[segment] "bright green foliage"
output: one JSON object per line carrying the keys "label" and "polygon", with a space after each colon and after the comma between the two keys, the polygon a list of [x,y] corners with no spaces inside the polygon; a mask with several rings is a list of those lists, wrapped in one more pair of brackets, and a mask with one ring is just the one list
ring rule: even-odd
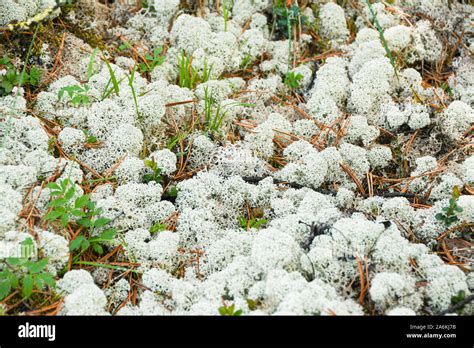
{"label": "bright green foliage", "polygon": [[462,207],[459,207],[457,204],[460,194],[459,188],[456,185],[453,189],[452,197],[449,201],[449,206],[442,208],[443,213],[436,214],[435,218],[440,221],[443,221],[448,228],[452,223],[459,221],[459,217],[455,214],[463,211]]}
{"label": "bright green foliage", "polygon": [[[51,287],[55,287],[55,281],[53,275],[44,270],[48,263],[48,258],[44,258],[37,261],[33,261],[29,260],[29,255],[20,255],[23,257],[10,257],[6,259],[6,266],[0,273],[0,300],[2,300],[10,294],[12,290],[21,289],[21,292],[24,298],[29,298],[32,294],[34,289],[41,290],[47,285]],[[21,243],[22,247],[26,247],[34,245],[30,237]]]}
{"label": "bright green foliage", "polygon": [[161,55],[163,50],[163,47],[159,47],[154,50],[152,55],[148,54],[145,55],[146,63],[144,62],[140,63],[139,66],[140,71],[142,74],[150,72],[154,70],[154,68],[164,63],[165,60],[165,56]]}
{"label": "bright green foliage", "polygon": [[150,227],[149,232],[152,234],[156,234],[154,233],[161,232],[167,230],[167,225],[165,224],[160,223],[162,222],[158,222],[156,223]]}
{"label": "bright green foliage", "polygon": [[73,199],[75,192],[75,185],[68,179],[63,179],[59,185],[53,181],[45,186],[51,190],[50,196],[55,197],[49,204],[52,209],[43,219],[49,221],[54,221],[59,220],[64,228],[72,223],[73,217],[78,220],[73,222],[84,228],[85,234],[79,235],[70,243],[70,250],[72,251],[80,249],[85,252],[91,245],[96,253],[102,254],[103,250],[99,243],[106,241],[112,240],[116,233],[115,229],[107,229],[98,237],[87,238],[88,232],[92,232],[96,228],[103,228],[112,221],[107,218],[99,217],[103,210],[97,207],[95,202],[90,200],[90,196],[86,194],[76,198],[73,203]]}
{"label": "bright green foliage", "polygon": [[212,70],[212,65],[209,67],[205,61],[202,73],[199,73],[192,65],[192,58],[182,51],[181,57],[178,58],[179,79],[179,83],[180,87],[185,87],[191,89],[193,89],[198,83],[202,83],[207,81],[210,79]]}
{"label": "bright green foliage", "polygon": [[59,90],[58,95],[58,99],[60,100],[63,98],[65,91],[71,99],[71,103],[75,106],[83,105],[87,105],[90,103],[90,99],[87,95],[88,90],[89,92],[90,87],[86,84],[82,85],[75,85],[63,87]]}
{"label": "bright green foliage", "polygon": [[96,136],[91,135],[87,130],[83,130],[83,132],[86,137],[86,142],[90,144],[96,143],[98,141]]}
{"label": "bright green foliage", "polygon": [[260,229],[260,227],[268,222],[268,220],[264,219],[258,219],[252,218],[249,220],[242,216],[239,217],[239,222],[241,226],[243,229],[247,229],[247,227],[252,228]]}
{"label": "bright green foliage", "polygon": [[3,58],[0,58],[0,97],[5,96],[11,93],[14,87],[20,87],[18,86],[26,85],[35,87],[39,84],[42,74],[41,70],[33,66],[29,71],[29,73],[25,72],[24,73],[17,71],[11,61],[8,57],[4,56]]}
{"label": "bright green foliage", "polygon": [[290,88],[292,89],[296,89],[300,87],[300,82],[303,77],[303,75],[299,73],[295,74],[294,72],[291,72],[287,73],[284,80],[284,84]]}
{"label": "bright green foliage", "polygon": [[152,181],[154,181],[158,183],[162,183],[163,180],[161,174],[161,170],[162,169],[158,168],[157,164],[154,159],[155,158],[153,158],[149,160],[145,160],[145,166],[150,169],[151,169],[152,173],[148,173],[144,175],[143,180],[144,183],[148,183]]}
{"label": "bright green foliage", "polygon": [[227,306],[225,305],[219,308],[218,310],[221,316],[241,316],[242,312],[242,310],[240,309],[235,311],[235,304],[231,304],[233,305]]}
{"label": "bright green foliage", "polygon": [[[84,252],[92,246],[94,252],[98,254],[103,254],[104,250],[100,243],[107,242],[113,240],[116,234],[115,229],[108,229],[103,232],[97,237],[86,238],[84,235],[80,235],[73,240],[70,244],[70,251],[80,250]],[[99,223],[93,226],[95,227],[99,227]]]}

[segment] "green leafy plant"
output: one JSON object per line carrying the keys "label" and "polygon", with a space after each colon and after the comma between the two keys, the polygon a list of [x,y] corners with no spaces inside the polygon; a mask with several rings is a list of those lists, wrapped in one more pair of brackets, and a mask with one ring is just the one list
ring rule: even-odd
{"label": "green leafy plant", "polygon": [[465,299],[466,295],[466,294],[464,290],[460,290],[455,296],[452,296],[451,301],[452,304],[454,305],[458,303],[459,303]]}
{"label": "green leafy plant", "polygon": [[65,92],[71,99],[71,103],[76,106],[82,105],[86,105],[90,104],[90,99],[87,93],[91,88],[86,84],[82,85],[78,85],[66,86],[61,88],[58,93],[58,99],[61,100],[64,96]]}
{"label": "green leafy plant", "polygon": [[146,73],[153,71],[155,67],[159,66],[159,65],[163,64],[166,58],[162,55],[163,49],[162,47],[156,47],[152,53],[153,54],[146,54],[144,58],[145,58],[146,62],[141,62],[139,65],[140,72],[143,74]]}
{"label": "green leafy plant", "polygon": [[83,130],[83,132],[86,137],[86,143],[91,144],[97,143],[98,140],[96,136],[91,135],[87,130]]}
{"label": "green leafy plant", "polygon": [[241,316],[243,312],[241,309],[237,310],[235,310],[235,304],[228,306],[224,304],[223,306],[218,308],[218,310],[221,316]]}
{"label": "green leafy plant", "polygon": [[41,70],[33,66],[28,72],[24,71],[24,72],[17,71],[11,61],[8,57],[4,56],[3,58],[0,58],[0,97],[5,96],[11,93],[15,87],[20,87],[23,85],[31,86],[35,87],[39,84],[42,74]]}
{"label": "green leafy plant", "polygon": [[[101,244],[105,242],[109,242],[115,238],[116,232],[114,229],[107,229],[99,235],[101,236],[87,238],[86,236],[80,235],[73,240],[70,244],[70,251],[80,250],[83,252],[90,248],[92,246],[94,252],[98,254],[103,254],[104,250]],[[102,222],[99,224],[97,219],[92,227],[102,227]]]}
{"label": "green leafy plant", "polygon": [[152,234],[156,234],[154,233],[161,232],[167,230],[167,225],[160,222],[156,222],[156,223],[152,225],[149,229],[149,232]]}
{"label": "green leafy plant", "polygon": [[250,220],[249,220],[243,216],[240,216],[239,219],[240,226],[244,229],[251,228],[260,229],[260,227],[268,222],[268,220],[266,219],[260,219],[250,218]]}
{"label": "green leafy plant", "polygon": [[[44,258],[37,261],[33,261],[29,259],[29,254],[24,255],[22,251],[21,257],[10,257],[6,259],[6,266],[0,273],[0,300],[2,300],[8,296],[12,290],[21,289],[21,293],[24,298],[29,298],[32,294],[34,289],[42,290],[47,285],[51,287],[55,287],[55,281],[53,275],[45,270],[48,263],[48,258]],[[20,243],[22,247],[29,247],[33,246],[32,238],[28,238],[21,243]]]}
{"label": "green leafy plant", "polygon": [[463,211],[462,207],[458,206],[457,202],[460,196],[459,188],[456,185],[453,189],[452,196],[449,201],[449,206],[442,208],[443,213],[439,213],[434,216],[438,221],[442,221],[448,227],[453,223],[459,221],[457,214],[458,213]]}
{"label": "green leafy plant", "polygon": [[[100,237],[89,237],[95,228],[103,228],[112,221],[108,218],[100,217],[102,209],[97,207],[95,202],[90,200],[89,194],[79,196],[73,201],[74,196],[76,191],[75,186],[69,179],[64,179],[58,184],[54,182],[46,184],[46,188],[52,189],[50,193],[51,197],[56,197],[48,205],[53,209],[43,217],[44,220],[53,222],[59,220],[61,224],[65,228],[72,223],[77,224],[85,230],[85,234],[79,234],[70,244],[70,250],[73,251],[81,249],[83,252],[92,246],[94,251],[99,254],[103,254],[103,249],[99,244],[103,242],[112,240],[116,233],[115,229],[107,229],[101,233]],[[73,222],[73,218],[78,219]]]}
{"label": "green leafy plant", "polygon": [[302,80],[303,76],[303,75],[299,73],[290,72],[288,73],[287,73],[284,80],[284,84],[290,88],[291,89],[296,89],[300,87],[300,81]]}
{"label": "green leafy plant", "polygon": [[146,173],[143,178],[143,182],[146,183],[153,181],[154,181],[158,183],[162,183],[163,179],[161,174],[161,170],[158,166],[154,159],[155,158],[153,158],[149,160],[145,160],[145,166],[150,169],[151,169],[151,173]]}

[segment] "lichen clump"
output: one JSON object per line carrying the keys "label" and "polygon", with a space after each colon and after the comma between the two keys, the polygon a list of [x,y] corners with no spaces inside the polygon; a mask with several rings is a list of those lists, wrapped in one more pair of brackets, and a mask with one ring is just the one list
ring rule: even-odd
{"label": "lichen clump", "polygon": [[[62,315],[118,315],[219,314],[219,308],[232,305],[246,315],[428,315],[448,313],[457,298],[472,294],[472,254],[466,253],[474,223],[474,156],[469,152],[474,120],[472,47],[473,31],[463,27],[473,6],[458,3],[433,5],[413,1],[375,2],[372,9],[377,20],[363,3],[359,10],[331,2],[302,8],[294,31],[269,21],[272,0],[228,2],[225,16],[212,5],[182,12],[182,0],[155,1],[138,11],[126,12],[126,5],[111,4],[116,21],[109,31],[108,53],[90,47],[90,55],[81,53],[66,74],[55,76],[32,97],[20,87],[0,99],[0,112],[6,116],[0,127],[0,271],[5,269],[7,253],[33,235],[38,258],[47,258],[47,268],[57,286],[42,285],[64,298],[57,312]],[[22,20],[51,4],[47,1],[33,2],[9,0],[0,5],[0,25]],[[449,33],[463,30],[462,45]],[[473,315],[472,304],[458,312]],[[331,54],[315,50],[331,46]],[[57,205],[63,209],[54,217]]]}

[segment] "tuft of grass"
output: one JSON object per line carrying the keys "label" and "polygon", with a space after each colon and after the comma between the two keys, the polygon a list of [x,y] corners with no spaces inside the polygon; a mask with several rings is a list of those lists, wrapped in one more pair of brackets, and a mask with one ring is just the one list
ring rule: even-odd
{"label": "tuft of grass", "polygon": [[204,119],[203,130],[210,132],[219,132],[223,122],[227,114],[229,107],[242,106],[246,106],[251,107],[256,105],[251,104],[236,102],[228,104],[223,107],[220,103],[217,103],[209,92],[207,86],[204,90]]}
{"label": "tuft of grass", "polygon": [[393,57],[387,43],[383,33],[383,31],[378,21],[377,17],[369,0],[366,0],[369,10],[373,18],[374,24],[378,32],[386,52],[388,57],[389,57],[390,61],[395,73],[395,75],[399,81],[398,71],[397,73],[397,71]]}
{"label": "tuft of grass", "polygon": [[93,51],[90,57],[88,65],[88,80],[90,79],[93,74],[93,67],[96,55],[97,55],[98,50],[97,46]]}
{"label": "tuft of grass", "polygon": [[223,0],[222,6],[224,22],[224,31],[227,32],[228,23],[229,17],[229,11],[228,6],[226,0]]}
{"label": "tuft of grass", "polygon": [[112,68],[109,61],[105,57],[103,54],[103,58],[104,60],[106,65],[109,72],[110,78],[111,83],[112,81],[113,86],[113,90],[114,90],[116,95],[118,96],[120,92],[119,84],[116,77],[115,73]]}
{"label": "tuft of grass", "polygon": [[212,69],[212,65],[208,66],[207,61],[205,61],[202,73],[199,73],[192,65],[192,57],[187,55],[183,50],[178,60],[179,78],[179,87],[185,87],[193,90],[198,83],[202,83],[208,81],[211,77]]}

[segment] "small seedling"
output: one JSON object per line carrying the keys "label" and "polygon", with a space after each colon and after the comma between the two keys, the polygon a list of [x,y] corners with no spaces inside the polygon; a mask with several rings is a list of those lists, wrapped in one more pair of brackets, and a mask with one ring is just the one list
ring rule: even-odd
{"label": "small seedling", "polygon": [[83,85],[75,85],[63,87],[59,90],[58,95],[58,99],[60,100],[64,97],[64,93],[68,94],[69,98],[71,98],[71,103],[75,106],[83,105],[87,105],[90,103],[90,99],[87,95],[87,93],[91,88],[86,84]]}
{"label": "small seedling", "polygon": [[287,73],[284,80],[284,84],[290,88],[291,89],[296,89],[300,87],[300,81],[302,80],[303,76],[303,75],[299,73],[290,72],[288,73]]}
{"label": "small seedling", "polygon": [[145,57],[146,63],[144,62],[140,63],[139,66],[140,72],[143,74],[153,71],[155,67],[156,67],[164,63],[165,59],[165,58],[162,54],[163,50],[162,46],[154,49],[153,54],[146,54]]}
{"label": "small seedling", "polygon": [[455,296],[452,296],[451,301],[452,304],[454,305],[458,303],[459,303],[465,299],[466,295],[466,294],[464,290],[460,290]]}
{"label": "small seedling", "polygon": [[457,204],[460,194],[459,188],[456,185],[453,189],[452,196],[449,201],[449,206],[442,208],[443,213],[438,213],[435,217],[438,221],[442,221],[448,227],[453,223],[460,220],[456,214],[463,211],[462,207],[459,207]]}
{"label": "small seedling", "polygon": [[145,160],[145,166],[150,169],[151,169],[152,172],[144,175],[143,180],[144,183],[148,183],[152,181],[154,181],[158,183],[162,183],[163,180],[161,174],[161,170],[158,166],[154,159],[155,158],[153,158],[149,160]]}
{"label": "small seedling", "polygon": [[228,306],[224,304],[225,305],[221,307],[220,306],[218,310],[221,316],[241,316],[243,312],[241,309],[237,310],[235,310],[235,304]]}
{"label": "small seedling", "polygon": [[156,223],[150,227],[149,232],[152,234],[154,234],[158,232],[166,231],[167,229],[167,225],[160,222],[158,222]]}
{"label": "small seedling", "polygon": [[17,71],[11,61],[8,57],[4,56],[3,58],[0,58],[0,97],[5,96],[11,93],[15,87],[19,87],[23,85],[26,85],[35,87],[39,84],[42,74],[41,70],[33,66],[29,71],[29,73],[25,72],[21,72]]}
{"label": "small seedling", "polygon": [[268,222],[268,220],[266,219],[258,219],[252,218],[249,220],[242,216],[239,217],[239,222],[242,228],[244,229],[251,228],[260,229],[260,227]]}
{"label": "small seedling", "polygon": [[[27,255],[21,255],[21,257],[10,257],[6,259],[6,266],[0,273],[0,300],[2,300],[10,294],[12,290],[21,289],[21,293],[25,299],[30,297],[32,294],[34,289],[41,290],[47,285],[51,287],[55,287],[55,281],[53,275],[45,270],[48,263],[48,258],[44,258],[37,261],[31,261]],[[28,238],[19,244],[23,247],[33,246],[31,238]]]}
{"label": "small seedling", "polygon": [[97,143],[98,142],[97,137],[90,134],[87,130],[83,130],[83,132],[86,137],[86,143],[91,144]]}

